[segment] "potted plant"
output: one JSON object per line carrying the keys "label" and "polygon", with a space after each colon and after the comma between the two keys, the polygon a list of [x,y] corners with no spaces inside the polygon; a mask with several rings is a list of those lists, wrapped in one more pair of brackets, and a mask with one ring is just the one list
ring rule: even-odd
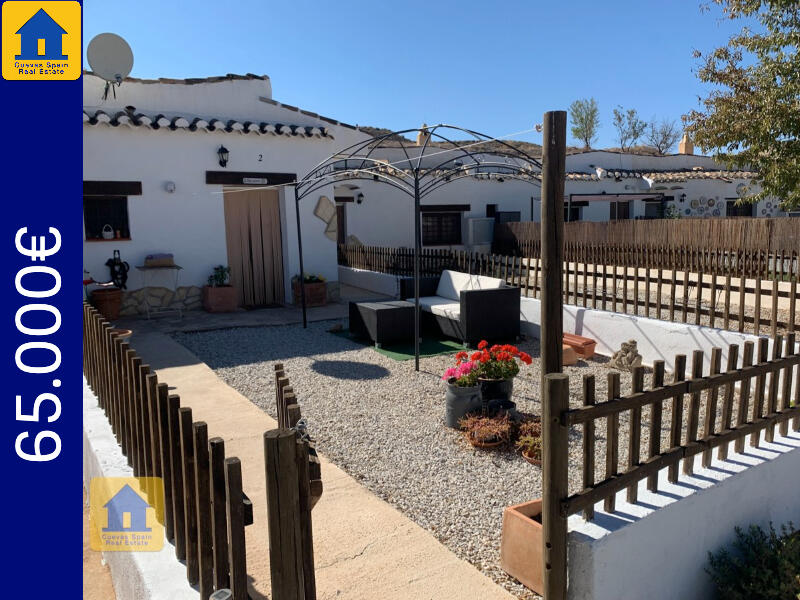
{"label": "potted plant", "polygon": [[527,587],[541,595],[544,591],[543,580],[543,546],[543,532],[541,520],[542,500],[540,498],[535,500],[507,507],[504,509],[501,539],[501,566],[503,570]]}
{"label": "potted plant", "polygon": [[238,307],[238,293],[236,288],[229,284],[230,268],[227,266],[217,265],[208,279],[207,285],[202,288],[202,298],[203,306],[206,311],[214,313],[221,312],[234,312]]}
{"label": "potted plant", "polygon": [[480,388],[477,383],[479,370],[475,362],[467,360],[468,354],[462,351],[456,354],[456,365],[447,369],[441,378],[447,383],[445,414],[445,422],[448,427],[459,428],[459,424],[462,418],[469,413],[480,410],[481,406]]}
{"label": "potted plant", "polygon": [[478,381],[484,406],[490,413],[499,410],[511,410],[515,405],[510,401],[513,390],[513,379],[519,372],[519,362],[529,365],[532,361],[531,356],[512,345],[494,345],[490,347],[486,341],[482,340],[478,345],[478,351],[473,353],[470,358],[474,362],[479,363],[479,372]]}
{"label": "potted plant", "polygon": [[512,423],[508,414],[492,417],[479,414],[470,414],[461,419],[460,425],[468,442],[475,447],[486,448],[490,448],[499,446],[507,442],[511,439]]}
{"label": "potted plant", "polygon": [[[325,278],[319,274],[313,274],[303,273],[303,279],[305,294],[305,302],[307,307],[324,306],[327,302],[327,287]],[[295,305],[301,305],[302,301],[301,295],[300,276],[296,274],[292,279],[293,301]]]}
{"label": "potted plant", "polygon": [[529,463],[534,465],[541,466],[542,450],[542,439],[541,422],[534,420],[530,420],[522,423],[519,428],[519,436],[515,445],[517,449],[521,451],[523,458]]}

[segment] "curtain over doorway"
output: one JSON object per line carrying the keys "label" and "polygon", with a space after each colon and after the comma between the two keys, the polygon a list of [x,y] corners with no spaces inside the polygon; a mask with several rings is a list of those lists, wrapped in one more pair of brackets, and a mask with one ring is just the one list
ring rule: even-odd
{"label": "curtain over doorway", "polygon": [[284,287],[279,191],[272,189],[255,189],[238,188],[224,190],[224,212],[228,258],[231,274],[231,281],[238,291],[240,305],[248,307],[266,306],[283,303],[285,298]]}

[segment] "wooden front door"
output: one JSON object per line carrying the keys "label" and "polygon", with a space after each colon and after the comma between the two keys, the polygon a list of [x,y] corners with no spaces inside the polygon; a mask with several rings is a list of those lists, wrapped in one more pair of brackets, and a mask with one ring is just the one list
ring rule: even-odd
{"label": "wooden front door", "polygon": [[265,306],[284,303],[285,298],[284,287],[279,192],[273,189],[257,189],[236,188],[224,190],[224,211],[228,260],[231,271],[231,283],[237,288],[240,305],[248,307]]}

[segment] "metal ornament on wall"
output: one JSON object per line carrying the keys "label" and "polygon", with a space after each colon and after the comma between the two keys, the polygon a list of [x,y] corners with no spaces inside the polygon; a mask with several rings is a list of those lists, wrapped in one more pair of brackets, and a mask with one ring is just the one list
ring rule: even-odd
{"label": "metal ornament on wall", "polygon": [[324,234],[327,238],[335,242],[337,239],[337,214],[335,206],[328,197],[324,195],[319,197],[317,204],[314,210],[314,215],[325,223],[326,226]]}

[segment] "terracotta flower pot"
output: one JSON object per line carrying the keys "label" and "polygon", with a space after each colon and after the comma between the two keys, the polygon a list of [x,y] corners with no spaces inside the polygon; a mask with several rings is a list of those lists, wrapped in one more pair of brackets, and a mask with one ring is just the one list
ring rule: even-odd
{"label": "terracotta flower pot", "polygon": [[118,319],[122,302],[122,290],[118,288],[114,287],[112,288],[100,288],[92,291],[92,301],[94,305],[104,318],[110,321]]}
{"label": "terracotta flower pot", "polygon": [[487,441],[483,441],[475,439],[470,436],[466,436],[468,440],[473,447],[482,448],[494,448],[498,447],[504,443],[504,440]]}
{"label": "terracotta flower pot", "polygon": [[541,458],[535,458],[531,455],[525,452],[522,452],[522,455],[525,460],[530,464],[537,466],[541,466],[542,462],[541,463]]}
{"label": "terracotta flower pot", "polygon": [[[305,289],[306,307],[310,307],[323,306],[327,304],[327,287],[326,282],[305,283],[304,287]],[[293,299],[294,304],[298,306],[302,304],[300,281],[294,278],[292,281]]]}
{"label": "terracotta flower pot", "polygon": [[501,543],[501,566],[503,570],[527,587],[538,593],[543,595],[543,533],[541,521],[542,499],[537,499],[532,501],[508,507],[504,510]]}
{"label": "terracotta flower pot", "polygon": [[206,311],[214,313],[231,312],[235,311],[238,307],[238,296],[237,289],[232,286],[204,286],[202,289],[202,300],[203,306]]}

